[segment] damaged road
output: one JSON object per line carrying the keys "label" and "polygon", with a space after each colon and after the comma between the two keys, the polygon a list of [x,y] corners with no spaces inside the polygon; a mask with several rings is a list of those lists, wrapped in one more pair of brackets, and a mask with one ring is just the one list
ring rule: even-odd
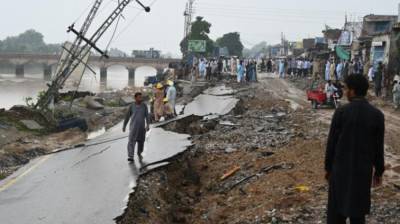
{"label": "damaged road", "polygon": [[[123,209],[126,205],[127,196],[132,190],[139,175],[139,162],[132,164],[126,163],[126,151],[127,139],[121,139],[117,141],[91,147],[67,151],[39,158],[17,172],[0,183],[0,214],[2,222],[10,224],[33,223],[113,223],[113,219],[122,213]],[[174,155],[186,149],[191,143],[188,139],[188,135],[177,134],[154,127],[149,135],[145,150],[144,163],[154,162]],[[122,126],[118,125],[101,137],[97,138],[92,142],[102,141],[122,135],[121,131]],[[24,211],[22,216],[20,211]]]}
{"label": "damaged road", "polygon": [[[278,79],[270,75],[262,74],[259,83],[251,84],[245,88],[233,82],[227,85],[236,90],[234,95],[239,101],[232,111],[222,116],[214,117],[207,121],[195,119],[168,124],[165,129],[191,135],[194,145],[170,162],[167,166],[148,172],[140,178],[135,191],[131,194],[126,212],[116,220],[118,224],[143,223],[179,223],[202,224],[214,223],[231,224],[276,223],[324,223],[326,219],[327,189],[323,168],[326,140],[333,111],[324,110],[316,111],[311,109],[304,92],[287,80]],[[385,223],[396,224],[400,218],[400,194],[398,181],[398,149],[394,146],[399,144],[393,134],[389,134],[387,142],[390,160],[384,186],[373,190],[373,216],[368,217],[368,223],[377,224]],[[398,126],[389,129],[396,129],[398,134]]]}
{"label": "damaged road", "polygon": [[[8,224],[35,223],[114,223],[113,219],[121,214],[126,206],[129,193],[131,193],[141,172],[139,168],[145,166],[149,169],[153,169],[163,164],[155,164],[149,167],[145,165],[173,157],[187,149],[192,144],[187,134],[180,134],[169,131],[154,125],[147,134],[143,162],[137,161],[133,164],[127,164],[126,159],[126,147],[128,139],[123,137],[121,123],[100,136],[86,143],[88,146],[45,156],[34,160],[22,169],[0,182],[0,215],[3,221]],[[216,114],[224,113],[227,108],[232,107],[233,100],[221,100],[222,106],[217,107],[210,111],[198,113]],[[201,108],[204,103],[210,105],[209,100],[196,100],[189,104],[187,108]],[[186,112],[182,119],[194,117]],[[25,215],[20,215],[23,210]],[[105,144],[95,144],[100,142]]]}

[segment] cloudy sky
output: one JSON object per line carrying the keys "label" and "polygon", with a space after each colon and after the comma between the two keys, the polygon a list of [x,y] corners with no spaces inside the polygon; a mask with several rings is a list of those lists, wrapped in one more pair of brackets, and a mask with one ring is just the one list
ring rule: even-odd
{"label": "cloudy sky", "polygon": [[[245,46],[249,47],[262,41],[270,43],[278,43],[282,32],[285,34],[286,38],[293,41],[308,37],[320,36],[322,30],[326,24],[332,27],[342,28],[346,12],[350,20],[358,20],[367,14],[398,14],[398,0],[337,0],[333,1],[321,0],[216,0],[195,0],[195,16],[200,15],[212,23],[211,37],[216,38],[225,33],[235,31],[240,32]],[[183,37],[184,23],[183,13],[187,0],[142,0],[146,5],[152,4],[152,12],[148,14],[143,13],[135,3],[131,4],[124,13],[125,19],[121,20],[111,45],[129,52],[133,49],[146,49],[153,47],[160,49],[165,53],[171,53],[176,56],[180,54],[179,43]],[[0,0],[1,4],[0,13],[0,40],[11,35],[15,35],[32,28],[44,34],[46,43],[57,43],[73,39],[72,35],[66,33],[66,27],[75,22],[79,26],[88,12],[88,8],[94,0]],[[97,26],[110,12],[117,4],[117,0],[104,0],[100,13],[93,27]],[[110,40],[114,27],[103,39],[99,44],[100,48],[105,48]]]}

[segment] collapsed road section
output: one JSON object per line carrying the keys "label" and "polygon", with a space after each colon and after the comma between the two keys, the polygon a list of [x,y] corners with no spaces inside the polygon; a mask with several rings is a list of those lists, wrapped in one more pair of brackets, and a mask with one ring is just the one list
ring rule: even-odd
{"label": "collapsed road section", "polygon": [[[193,144],[188,150],[169,161],[169,165],[153,170],[141,176],[133,193],[131,194],[126,212],[116,220],[118,224],[177,223],[205,224],[212,223],[246,224],[263,223],[323,223],[326,219],[327,194],[328,190],[323,168],[326,140],[329,129],[329,122],[320,121],[329,111],[313,111],[305,100],[304,93],[285,80],[259,77],[260,83],[245,85],[229,84],[236,90],[234,97],[240,100],[231,112],[218,118],[212,118],[206,121],[201,118],[191,117],[167,124],[162,128],[172,131],[191,135]],[[386,184],[382,187],[374,190],[372,194],[375,201],[372,206],[373,217],[368,217],[368,223],[376,224],[385,223],[399,223],[399,189],[391,177],[385,176]],[[391,145],[396,137],[390,135]],[[392,170],[398,170],[393,165]],[[295,102],[298,106],[293,106]]]}
{"label": "collapsed road section", "polygon": [[[126,151],[127,139],[121,139],[117,141],[91,147],[67,151],[39,158],[0,183],[1,188],[0,193],[0,214],[2,222],[10,224],[31,223],[113,223],[113,218],[121,214],[123,208],[126,204],[126,198],[134,186],[139,174],[137,166],[126,163]],[[144,157],[145,162],[154,162],[172,156],[181,151],[185,150],[191,143],[186,135],[176,134],[155,127],[150,133]],[[93,143],[120,136],[122,127],[118,125],[110,130],[102,137],[95,139]],[[22,216],[20,211],[24,211]]]}
{"label": "collapsed road section", "polygon": [[[122,213],[122,208],[126,207],[127,197],[135,186],[140,173],[139,167],[172,157],[188,148],[193,143],[189,140],[189,135],[176,133],[154,126],[148,134],[144,155],[144,164],[129,164],[125,162],[127,139],[122,137],[121,123],[102,135],[87,143],[91,147],[84,147],[39,158],[0,183],[0,214],[2,222],[10,224],[31,223],[113,223],[113,219]],[[202,108],[198,104],[213,104],[205,100],[195,99],[187,108]],[[212,114],[218,114],[220,109],[223,112],[232,102],[229,100],[221,100],[221,103],[227,101],[226,106],[219,107]],[[95,144],[98,142],[108,142],[103,144]],[[113,139],[119,139],[116,141],[107,141]],[[20,215],[23,210],[25,215]]]}

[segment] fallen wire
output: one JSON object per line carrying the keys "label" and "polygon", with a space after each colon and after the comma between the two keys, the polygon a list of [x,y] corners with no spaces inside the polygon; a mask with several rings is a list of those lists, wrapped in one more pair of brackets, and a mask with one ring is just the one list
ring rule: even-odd
{"label": "fallen wire", "polygon": [[87,161],[93,157],[99,155],[103,153],[111,148],[110,146],[107,147],[101,150],[100,151],[90,155],[84,159],[75,163],[72,167],[72,168],[77,166],[78,165],[82,164],[82,163]]}
{"label": "fallen wire", "polygon": [[245,177],[242,179],[236,182],[236,183],[229,187],[227,191],[231,191],[232,190],[243,183],[246,182],[255,177],[258,177],[262,175],[263,174],[269,173],[270,171],[280,169],[290,169],[294,166],[291,164],[289,165],[284,163],[282,164],[281,164],[270,166],[265,167],[261,169],[258,173]]}
{"label": "fallen wire", "polygon": [[[125,33],[129,28],[138,18],[138,17],[145,11],[141,10],[131,19],[133,20],[129,21],[127,25],[121,29],[115,37],[109,44],[110,45],[114,44],[116,41],[117,40],[121,37],[121,35]],[[159,0],[154,0],[150,3],[149,7],[151,7]]]}
{"label": "fallen wire", "polygon": [[49,154],[54,154],[79,148],[86,148],[90,147],[104,144],[117,141],[119,140],[128,138],[130,136],[124,136],[120,137],[112,139],[102,141],[89,144],[81,144],[75,145],[71,147],[69,147],[62,149],[58,150],[48,153]]}

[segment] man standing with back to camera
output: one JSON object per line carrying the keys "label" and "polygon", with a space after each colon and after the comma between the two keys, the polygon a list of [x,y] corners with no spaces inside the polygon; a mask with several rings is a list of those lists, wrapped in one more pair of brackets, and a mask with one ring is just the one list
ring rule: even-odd
{"label": "man standing with back to camera", "polygon": [[334,114],[329,135],[328,140],[325,162],[326,178],[329,183],[328,210],[327,224],[345,224],[348,217],[352,224],[364,224],[366,215],[370,213],[371,201],[371,186],[376,187],[382,185],[382,176],[384,172],[384,143],[385,123],[383,113],[368,102],[366,97],[369,86],[368,81],[363,75],[353,75],[347,77],[345,81],[345,92],[350,103],[338,109]]}

